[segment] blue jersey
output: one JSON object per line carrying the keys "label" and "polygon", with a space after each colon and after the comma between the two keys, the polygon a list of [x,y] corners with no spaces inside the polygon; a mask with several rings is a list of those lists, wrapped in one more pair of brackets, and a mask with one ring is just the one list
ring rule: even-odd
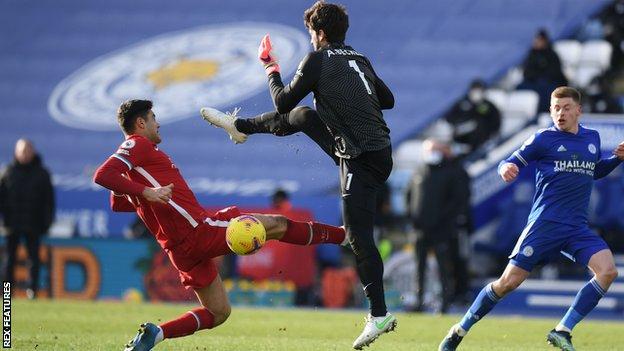
{"label": "blue jersey", "polygon": [[594,179],[598,179],[609,174],[621,161],[614,156],[607,159],[601,159],[601,151],[600,136],[596,130],[585,128],[579,124],[579,130],[577,134],[561,131],[553,127],[541,130],[526,140],[522,147],[501,163],[499,167],[508,162],[515,163],[520,169],[526,166],[531,162],[536,162],[536,190],[533,200],[533,206],[527,222],[531,223],[540,220],[544,220],[578,226],[587,225],[588,207]]}

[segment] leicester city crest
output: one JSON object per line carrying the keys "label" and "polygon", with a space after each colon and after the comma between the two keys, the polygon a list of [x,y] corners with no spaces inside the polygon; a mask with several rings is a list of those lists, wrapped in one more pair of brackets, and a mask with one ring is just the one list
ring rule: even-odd
{"label": "leicester city crest", "polygon": [[153,99],[155,106],[154,110],[161,125],[197,115],[201,106],[226,107],[251,97],[266,89],[266,76],[257,59],[257,47],[263,35],[269,32],[279,55],[282,72],[287,75],[295,70],[299,61],[310,50],[307,36],[301,31],[292,27],[268,23],[239,23],[204,26],[160,35],[94,59],[64,79],[54,88],[48,101],[48,110],[55,120],[69,127],[92,130],[117,130],[116,111],[120,103],[130,98]]}

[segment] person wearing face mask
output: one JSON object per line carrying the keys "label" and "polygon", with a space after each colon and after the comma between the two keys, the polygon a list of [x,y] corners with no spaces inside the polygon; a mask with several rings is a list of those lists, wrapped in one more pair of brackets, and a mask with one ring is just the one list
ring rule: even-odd
{"label": "person wearing face mask", "polygon": [[452,241],[457,238],[459,216],[461,215],[470,196],[469,182],[468,175],[459,160],[453,156],[450,144],[434,139],[428,139],[423,142],[423,158],[424,164],[416,170],[410,184],[407,195],[407,206],[412,224],[417,231],[416,249],[417,271],[417,299],[413,311],[424,311],[424,302],[426,259],[429,251],[433,251],[436,257],[439,274],[438,278],[442,289],[441,304],[440,312],[445,313],[449,306],[452,293],[451,282],[458,272],[454,266],[455,258],[452,251]]}
{"label": "person wearing face mask", "polygon": [[604,77],[600,76],[593,78],[589,85],[585,90],[587,112],[594,113],[619,114],[623,112],[622,106],[618,103],[617,99],[612,96],[608,85]]}
{"label": "person wearing face mask", "polygon": [[474,80],[471,84],[467,94],[456,103],[452,107],[445,115],[444,119],[452,126],[455,154],[461,154],[466,155],[472,153],[487,141],[499,133],[501,122],[501,114],[494,104],[485,98],[485,83],[480,80]]}
{"label": "person wearing face mask", "polygon": [[7,230],[7,257],[5,279],[10,282],[14,282],[14,271],[17,261],[17,250],[21,237],[25,238],[30,265],[30,281],[27,291],[27,297],[31,299],[35,298],[38,288],[40,264],[39,251],[41,237],[47,232],[53,222],[55,210],[54,195],[49,173],[43,165],[31,141],[24,139],[19,139],[15,146],[15,159],[7,168],[0,178],[0,213],[4,219],[4,224]]}

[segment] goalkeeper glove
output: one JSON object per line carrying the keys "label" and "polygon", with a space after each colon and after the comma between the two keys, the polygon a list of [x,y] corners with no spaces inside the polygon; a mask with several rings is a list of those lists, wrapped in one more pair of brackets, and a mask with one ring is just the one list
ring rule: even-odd
{"label": "goalkeeper glove", "polygon": [[261,41],[258,50],[258,58],[262,63],[265,69],[265,74],[269,75],[275,72],[280,72],[280,67],[277,61],[276,57],[272,52],[272,46],[269,34],[266,34]]}

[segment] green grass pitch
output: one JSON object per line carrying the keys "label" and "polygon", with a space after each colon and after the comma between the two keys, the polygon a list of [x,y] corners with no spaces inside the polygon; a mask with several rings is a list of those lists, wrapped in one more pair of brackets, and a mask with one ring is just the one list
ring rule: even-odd
{"label": "green grass pitch", "polygon": [[[174,318],[193,307],[188,305],[108,302],[44,301],[14,300],[12,312],[12,334],[14,350],[91,350],[122,350],[125,342],[133,337],[139,324],[144,321],[160,322]],[[258,309],[234,307],[232,315],[225,324],[213,330],[207,330],[188,337],[168,340],[157,346],[154,350],[281,350],[288,351],[351,350],[351,343],[361,330],[365,311],[342,311],[295,309]],[[478,324],[464,340],[459,350],[555,350],[544,342],[546,334],[558,321],[553,319],[536,319],[513,317],[488,317]],[[410,350],[437,350],[437,345],[452,324],[458,320],[459,316],[437,316],[425,314],[407,314],[399,313],[398,318],[399,323],[396,331],[383,336],[366,350]],[[624,350],[624,323],[596,321],[586,321],[575,329],[573,341],[579,351],[599,350]]]}

